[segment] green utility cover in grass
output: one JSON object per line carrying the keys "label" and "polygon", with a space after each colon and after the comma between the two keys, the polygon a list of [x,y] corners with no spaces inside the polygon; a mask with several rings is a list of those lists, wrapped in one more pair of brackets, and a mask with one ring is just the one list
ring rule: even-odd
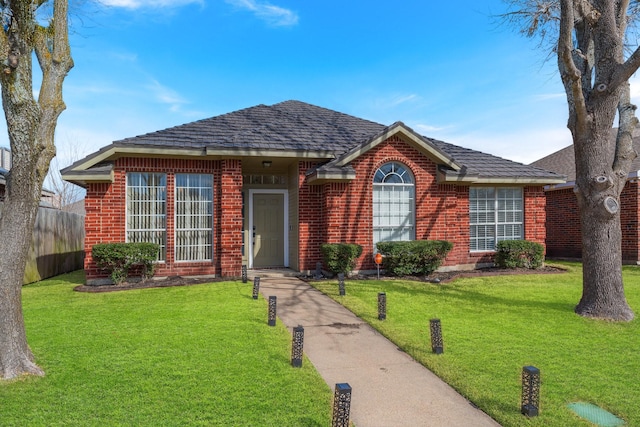
{"label": "green utility cover in grass", "polygon": [[601,427],[614,427],[623,426],[625,422],[609,412],[593,404],[581,402],[577,402],[566,405],[579,416]]}

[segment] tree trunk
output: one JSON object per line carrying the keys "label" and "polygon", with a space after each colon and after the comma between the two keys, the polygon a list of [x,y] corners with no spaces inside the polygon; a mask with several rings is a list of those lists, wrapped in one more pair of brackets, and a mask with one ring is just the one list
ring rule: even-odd
{"label": "tree trunk", "polygon": [[[635,316],[627,303],[623,290],[620,215],[620,196],[625,185],[631,164],[636,155],[632,143],[632,133],[638,122],[635,116],[635,106],[630,103],[629,77],[640,67],[640,50],[636,50],[628,61],[624,61],[624,41],[627,25],[628,1],[590,0],[586,1],[560,0],[560,13],[558,47],[558,65],[567,96],[569,111],[568,126],[572,133],[575,151],[576,181],[574,189],[580,210],[583,266],[583,295],[575,311],[583,316],[619,321],[629,321]],[[619,119],[619,126],[615,141],[611,133],[617,112]]]}
{"label": "tree trunk", "polygon": [[[12,167],[8,175],[5,201],[0,219],[0,240],[3,246],[3,255],[0,259],[0,376],[6,380],[25,374],[45,375],[43,371],[35,364],[33,355],[27,344],[21,297],[22,283],[35,220],[41,196],[43,182],[55,152],[54,135],[58,117],[65,107],[62,97],[62,82],[73,65],[68,40],[67,14],[68,10],[67,0],[53,0],[53,17],[48,28],[40,27],[35,19],[36,9],[47,1],[15,0],[4,6],[3,15],[11,17],[10,25],[5,24],[4,32],[0,31],[0,56],[7,58],[1,62],[4,67],[1,71],[2,99],[12,153]],[[34,51],[42,71],[42,80],[37,101],[33,97],[32,71]]]}
{"label": "tree trunk", "polygon": [[582,316],[612,320],[629,321],[634,318],[633,312],[627,303],[624,292],[622,274],[620,266],[622,261],[621,252],[621,239],[620,214],[616,215],[608,221],[601,221],[597,212],[592,212],[598,208],[582,207],[581,212],[583,251],[583,291],[581,299],[575,309],[576,313]]}
{"label": "tree trunk", "polygon": [[5,379],[11,379],[23,374],[45,375],[43,371],[35,364],[33,356],[27,344],[22,308],[21,294],[22,282],[31,235],[25,235],[24,230],[32,230],[35,216],[33,207],[19,206],[7,199],[5,203],[0,221],[0,241],[5,243],[0,263],[0,376]]}

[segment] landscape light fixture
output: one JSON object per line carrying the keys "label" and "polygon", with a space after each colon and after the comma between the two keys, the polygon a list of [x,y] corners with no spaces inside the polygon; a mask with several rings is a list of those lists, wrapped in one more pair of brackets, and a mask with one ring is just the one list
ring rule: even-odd
{"label": "landscape light fixture", "polygon": [[339,273],[338,276],[339,294],[340,296],[344,296],[346,294],[345,283],[345,277],[344,273]]}
{"label": "landscape light fixture", "polygon": [[386,293],[382,292],[378,293],[378,319],[381,320],[385,320],[386,318]]}
{"label": "landscape light fixture", "polygon": [[260,278],[261,277],[257,276],[254,278],[253,289],[253,299],[256,300],[258,299],[259,290],[260,282]]}
{"label": "landscape light fixture", "polygon": [[293,329],[292,342],[291,365],[294,367],[302,367],[303,350],[304,334],[304,328],[300,325],[299,325]]}
{"label": "landscape light fixture", "polygon": [[333,407],[332,427],[349,427],[350,405],[351,401],[352,389],[348,383],[338,383],[335,387]]}
{"label": "landscape light fixture", "polygon": [[443,354],[443,340],[442,335],[441,324],[440,319],[430,319],[430,328],[431,338],[432,352],[436,354]]}
{"label": "landscape light fixture", "polygon": [[277,297],[275,296],[269,296],[268,303],[268,325],[271,326],[275,326],[276,324],[276,311]]}
{"label": "landscape light fixture", "polygon": [[522,372],[522,390],[521,413],[529,417],[537,416],[539,412],[540,382],[540,370],[533,366],[524,366]]}

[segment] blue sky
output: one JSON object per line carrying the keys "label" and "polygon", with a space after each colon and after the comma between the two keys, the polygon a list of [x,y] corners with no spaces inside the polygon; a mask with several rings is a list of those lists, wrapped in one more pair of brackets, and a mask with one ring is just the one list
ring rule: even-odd
{"label": "blue sky", "polygon": [[[535,41],[525,39],[512,30],[498,25],[492,16],[505,11],[502,0],[441,2],[419,0],[358,2],[341,0],[102,0],[102,5],[76,7],[73,12],[71,43],[75,65],[65,81],[64,94],[67,109],[60,118],[56,138],[63,167],[72,145],[77,155],[86,155],[117,140],[257,105],[296,99],[385,124],[402,121],[424,135],[528,164],[572,143],[566,125],[567,107],[554,60],[544,63],[546,53],[537,49]],[[5,131],[1,132],[0,145],[9,146]]]}

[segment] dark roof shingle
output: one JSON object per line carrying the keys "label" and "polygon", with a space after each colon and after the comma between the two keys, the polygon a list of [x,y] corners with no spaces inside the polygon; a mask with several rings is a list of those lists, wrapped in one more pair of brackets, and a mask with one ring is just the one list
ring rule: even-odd
{"label": "dark roof shingle", "polygon": [[[219,150],[259,150],[327,153],[327,162],[366,144],[390,128],[384,125],[299,101],[291,100],[269,106],[260,105],[134,137],[120,140],[79,161],[64,169],[62,173],[94,170],[101,161],[108,160],[109,154],[123,147],[131,148],[204,149],[209,153]],[[429,144],[453,160],[467,176],[472,175],[484,178],[534,180],[546,179],[557,182],[563,178],[555,173],[425,137],[419,136],[422,143]],[[400,121],[391,126],[403,125]],[[407,128],[414,135],[418,134]]]}

